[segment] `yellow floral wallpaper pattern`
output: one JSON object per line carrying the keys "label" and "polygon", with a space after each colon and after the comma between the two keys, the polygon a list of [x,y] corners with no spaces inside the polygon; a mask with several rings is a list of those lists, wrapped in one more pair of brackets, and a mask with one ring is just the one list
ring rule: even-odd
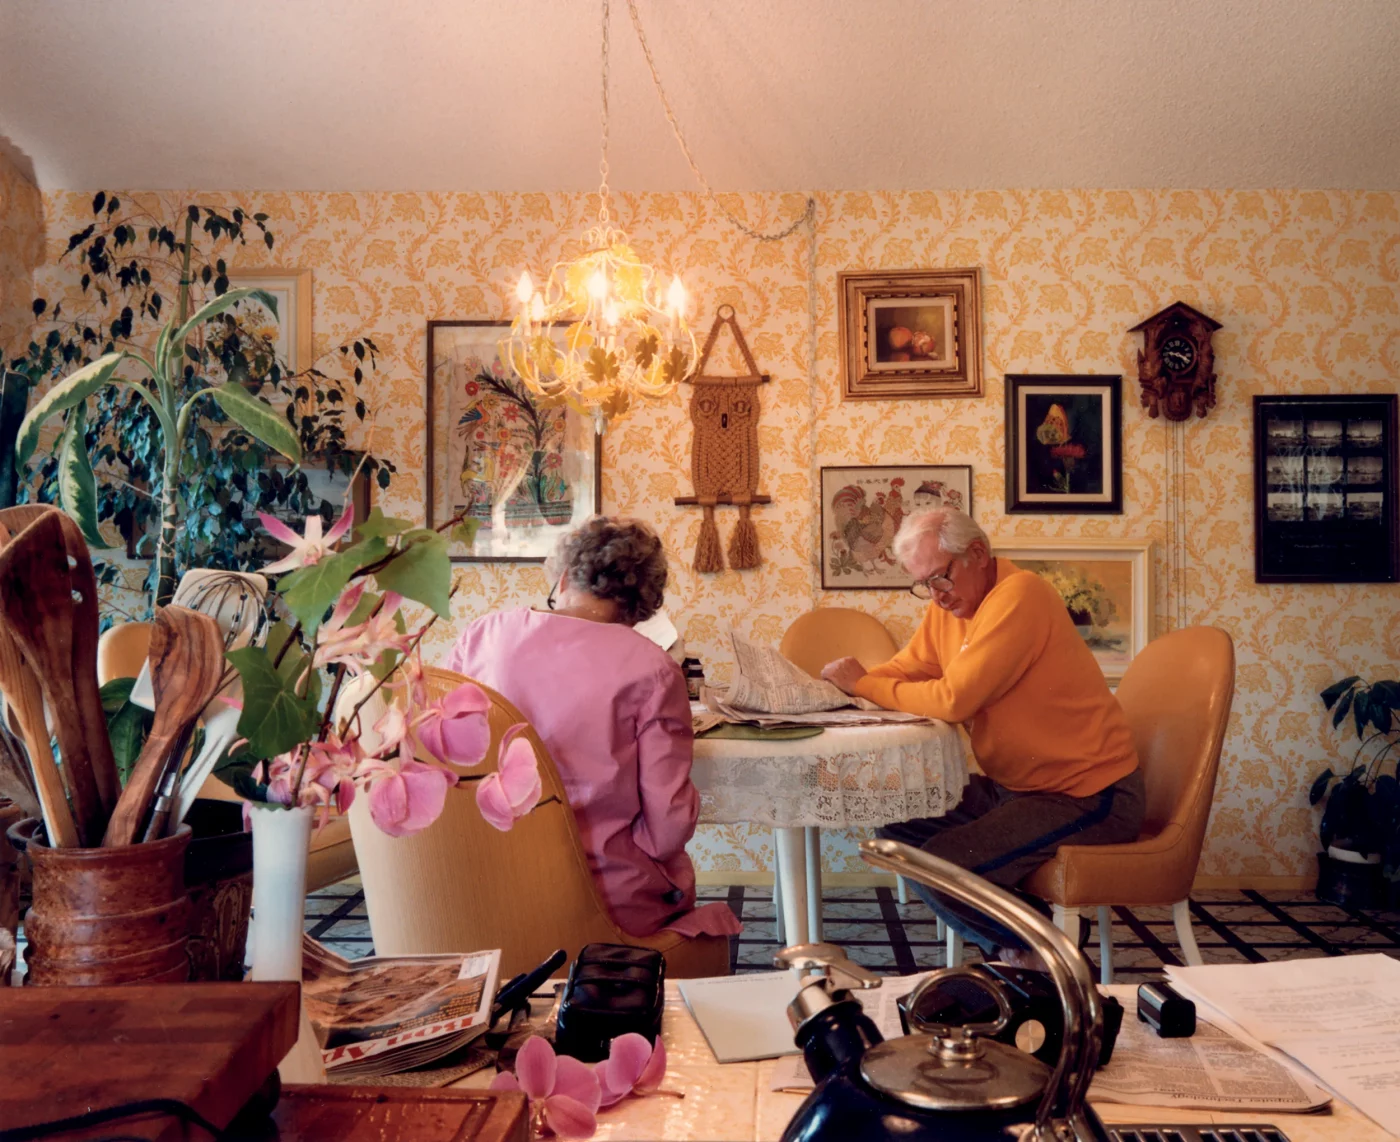
{"label": "yellow floral wallpaper pattern", "polygon": [[[965,463],[974,467],[973,513],[994,538],[1087,537],[1155,540],[1157,632],[1178,616],[1223,627],[1236,639],[1239,681],[1201,873],[1218,877],[1306,877],[1312,870],[1316,828],[1304,791],[1315,771],[1343,752],[1325,730],[1318,690],[1343,674],[1391,671],[1400,655],[1396,585],[1258,586],[1252,576],[1251,396],[1260,393],[1393,392],[1400,362],[1400,194],[1361,191],[1011,190],[817,194],[815,225],[773,245],[746,239],[698,194],[621,195],[615,207],[642,257],[685,276],[702,336],[719,304],[733,304],[759,365],[774,381],[761,392],[762,486],[774,503],[755,509],[764,563],[754,571],[698,575],[689,566],[701,517],[671,500],[689,490],[687,393],[642,408],[609,430],[604,443],[604,509],[642,516],[659,528],[674,562],[669,608],[713,680],[728,675],[728,631],[775,643],[795,616],[815,604],[854,606],[876,613],[901,640],[913,632],[920,604],[905,593],[819,590],[817,472],[822,464]],[[401,471],[383,500],[386,511],[422,515],[425,320],[507,317],[520,268],[538,275],[570,250],[596,207],[589,195],[549,193],[163,193],[136,197],[170,217],[188,200],[266,211],[278,240],[273,254],[249,244],[228,254],[235,265],[279,264],[313,269],[317,349],[367,333],[384,351],[366,397],[378,413],[371,446],[392,456]],[[840,269],[981,266],[986,394],[981,399],[842,403],[834,284]],[[1003,515],[1003,376],[1023,372],[1124,375],[1124,512],[1121,516]],[[1187,425],[1186,582],[1168,580],[1167,428],[1137,405],[1135,323],[1177,299],[1200,308],[1225,326],[1215,337],[1219,405],[1208,420]],[[456,619],[542,600],[547,585],[537,565],[464,565]],[[768,832],[733,826],[702,828],[691,846],[701,869],[745,872],[772,867]],[[39,287],[73,293],[77,268],[55,263],[67,234],[86,222],[91,195],[53,191],[45,196],[49,243]],[[805,195],[742,194],[721,201],[751,226],[770,227],[802,213]],[[827,869],[860,871],[850,836],[825,837]],[[453,630],[439,626],[430,653],[444,653]]]}
{"label": "yellow floral wallpaper pattern", "polygon": [[0,346],[6,359],[17,354],[20,347],[26,342],[32,318],[33,270],[43,260],[44,248],[43,238],[44,206],[40,192],[14,165],[4,152],[0,150]]}

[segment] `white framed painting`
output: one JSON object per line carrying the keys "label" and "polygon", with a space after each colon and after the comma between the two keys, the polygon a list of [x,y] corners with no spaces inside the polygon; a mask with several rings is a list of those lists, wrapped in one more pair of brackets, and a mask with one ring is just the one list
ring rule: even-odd
{"label": "white framed painting", "polygon": [[1128,665],[1152,637],[1152,581],[1151,542],[1135,540],[1013,539],[993,543],[995,554],[1047,579],[1062,597],[1076,627],[1110,682],[1120,681]]}
{"label": "white framed painting", "polygon": [[[312,366],[314,358],[312,331],[312,271],[308,269],[282,268],[260,268],[245,271],[231,270],[227,274],[230,288],[253,288],[267,291],[277,301],[277,317],[267,314],[267,323],[276,325],[276,335],[272,340],[277,358],[286,363],[290,374],[297,374]],[[250,299],[241,305],[249,313],[265,308],[261,304]]]}

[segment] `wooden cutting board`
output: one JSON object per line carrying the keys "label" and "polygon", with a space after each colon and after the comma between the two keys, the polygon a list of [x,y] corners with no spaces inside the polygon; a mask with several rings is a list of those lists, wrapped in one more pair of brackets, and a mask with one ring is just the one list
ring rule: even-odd
{"label": "wooden cutting board", "polygon": [[[239,982],[91,987],[26,987],[0,990],[0,1127],[18,1128],[143,1099],[168,1098],[180,1100],[223,1128],[261,1086],[296,1040],[299,1024],[299,984]],[[158,1142],[179,1142],[203,1135],[166,1115],[153,1114],[52,1136],[45,1142],[127,1137]]]}
{"label": "wooden cutting board", "polygon": [[272,1116],[275,1127],[265,1137],[276,1142],[386,1142],[529,1142],[526,1096],[517,1092],[392,1087],[384,1088],[337,1085],[287,1085]]}

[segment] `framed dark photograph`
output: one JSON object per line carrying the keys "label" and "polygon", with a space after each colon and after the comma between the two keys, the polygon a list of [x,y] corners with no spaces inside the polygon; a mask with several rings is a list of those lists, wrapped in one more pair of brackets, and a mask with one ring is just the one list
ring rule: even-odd
{"label": "framed dark photograph", "polygon": [[841,341],[842,397],[846,400],[981,396],[982,392],[980,287],[977,267],[959,269],[884,271],[844,271],[838,274],[838,322]]}
{"label": "framed dark photograph", "polygon": [[[436,526],[465,510],[480,526],[471,548],[454,541],[449,548],[453,562],[542,562],[560,535],[601,509],[601,440],[589,419],[563,405],[545,408],[502,360],[497,347],[511,324],[500,320],[428,321],[426,404],[427,433],[425,493],[427,526]],[[562,346],[565,327],[561,323],[553,333]]]}
{"label": "framed dark photograph", "polygon": [[825,467],[821,469],[822,588],[826,590],[855,589],[907,589],[913,581],[894,556],[891,543],[904,517],[920,509],[943,506],[956,508],[972,514],[972,469],[966,465],[880,466]]}
{"label": "framed dark photograph", "polygon": [[1395,394],[1356,396],[1255,396],[1254,401],[1255,518],[1255,569],[1257,582],[1389,582],[1397,580],[1397,398]]}
{"label": "framed dark photograph", "polygon": [[1007,513],[1122,513],[1121,376],[1008,375],[1005,379],[1006,505]]}

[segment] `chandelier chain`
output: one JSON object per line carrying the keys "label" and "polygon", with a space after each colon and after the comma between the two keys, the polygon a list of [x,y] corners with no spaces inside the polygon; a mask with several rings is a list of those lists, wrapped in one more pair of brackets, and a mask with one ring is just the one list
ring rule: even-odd
{"label": "chandelier chain", "polygon": [[[789,225],[780,231],[766,233],[753,229],[729,211],[720,201],[692,155],[662,82],[641,23],[635,0],[627,0],[629,14],[669,124],[694,176],[708,199],[734,227],[749,236],[760,241],[778,241],[789,236],[815,215],[815,200],[808,197],[805,210]],[[603,0],[604,14],[604,70],[606,75],[607,16],[608,0]],[[605,82],[604,106],[605,110],[605,156],[606,152],[606,86]]]}
{"label": "chandelier chain", "polygon": [[609,197],[609,119],[610,5],[609,0],[602,0],[601,64],[602,99],[601,104],[601,124],[602,140],[600,166],[599,207],[599,221],[601,226],[606,227],[610,220]]}

